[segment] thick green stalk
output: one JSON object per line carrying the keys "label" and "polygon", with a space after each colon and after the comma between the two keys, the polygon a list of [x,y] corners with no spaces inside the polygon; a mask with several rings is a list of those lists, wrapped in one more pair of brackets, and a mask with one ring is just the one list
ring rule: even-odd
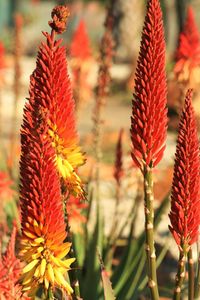
{"label": "thick green stalk", "polygon": [[156,257],[154,243],[154,212],[153,203],[154,198],[153,187],[152,168],[145,166],[144,169],[144,186],[145,200],[145,224],[146,246],[147,263],[148,275],[148,285],[150,289],[151,297],[152,300],[158,300],[159,298],[158,286],[157,282],[156,261]]}
{"label": "thick green stalk", "polygon": [[181,291],[182,285],[184,281],[185,277],[185,255],[184,251],[180,251],[180,255],[178,265],[178,269],[175,281],[175,288],[174,293],[173,300],[180,300],[181,298]]}
{"label": "thick green stalk", "polygon": [[194,298],[197,299],[199,299],[200,297],[200,253],[199,251],[198,261],[197,272],[197,276],[195,284],[195,294]]}
{"label": "thick green stalk", "polygon": [[189,300],[193,300],[194,298],[194,262],[193,257],[192,250],[191,247],[188,253],[188,298]]}

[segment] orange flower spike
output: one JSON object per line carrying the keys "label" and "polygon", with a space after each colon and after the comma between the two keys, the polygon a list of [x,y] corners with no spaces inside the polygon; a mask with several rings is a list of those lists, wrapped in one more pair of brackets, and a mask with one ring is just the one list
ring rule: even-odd
{"label": "orange flower spike", "polygon": [[89,38],[86,30],[86,26],[84,20],[81,20],[72,38],[72,40],[70,50],[71,57],[73,57],[77,58],[81,60],[85,60],[89,59],[92,55],[92,52],[90,46]]}
{"label": "orange flower spike", "polygon": [[20,194],[21,216],[22,233],[20,257],[27,264],[23,269],[23,275],[22,279],[23,291],[27,291],[32,298],[40,285],[46,290],[51,286],[52,288],[57,287],[62,289],[69,294],[74,293],[68,282],[65,280],[64,275],[70,268],[71,263],[76,259],[64,259],[70,249],[71,243],[63,243],[66,237],[63,207],[60,189],[60,182],[58,174],[55,168],[55,150],[47,138],[49,129],[47,123],[49,115],[44,113],[43,108],[39,111],[36,103],[26,103],[24,114],[24,119],[21,136],[22,151],[20,165],[20,173],[21,181]]}
{"label": "orange flower spike", "polygon": [[83,153],[78,145],[79,141],[78,135],[76,130],[76,126],[74,108],[74,101],[72,94],[71,84],[68,73],[66,58],[66,48],[60,45],[62,41],[61,39],[57,40],[54,39],[56,33],[62,33],[66,25],[66,20],[69,14],[68,9],[64,6],[57,6],[52,13],[53,21],[48,22],[52,28],[51,35],[47,33],[43,33],[47,40],[41,46],[38,53],[36,68],[32,76],[31,88],[30,89],[30,101],[42,106],[47,111],[49,116],[48,123],[49,128],[48,133],[52,141],[52,144],[56,153],[56,162],[60,175],[65,181],[69,192],[76,196],[83,197],[84,194],[81,181],[76,171],[78,167],[84,164],[85,160]]}
{"label": "orange flower spike", "polygon": [[177,76],[179,81],[187,81],[191,79],[191,73],[196,67],[200,67],[200,34],[198,30],[197,24],[196,24],[193,10],[191,6],[188,7],[187,15],[184,27],[183,32],[181,32],[179,39],[179,44],[176,53],[176,63],[174,68],[174,72],[176,76]]}

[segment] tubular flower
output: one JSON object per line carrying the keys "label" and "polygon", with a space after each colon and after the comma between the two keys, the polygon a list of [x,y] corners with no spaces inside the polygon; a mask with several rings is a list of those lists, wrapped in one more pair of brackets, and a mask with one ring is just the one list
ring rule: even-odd
{"label": "tubular flower", "polygon": [[124,173],[123,166],[122,156],[123,154],[122,147],[122,143],[123,129],[120,130],[120,131],[118,140],[116,150],[116,156],[114,172],[114,177],[118,185],[120,185],[121,181],[121,177],[122,178]]}
{"label": "tubular flower", "polygon": [[1,256],[0,261],[0,299],[3,300],[13,300],[13,299],[17,300],[21,299],[24,300],[29,299],[26,295],[22,295],[21,287],[18,283],[19,277],[20,279],[20,274],[22,269],[22,265],[20,261],[15,255],[15,250],[16,230],[16,226],[14,226],[13,229],[10,240],[7,247],[5,254]]}
{"label": "tubular flower", "polygon": [[22,232],[20,256],[22,261],[27,264],[23,269],[22,283],[24,292],[27,291],[33,298],[40,284],[45,290],[56,287],[60,288],[69,294],[73,292],[72,288],[65,278],[65,274],[70,268],[71,263],[75,260],[74,258],[68,259],[64,259],[70,249],[71,244],[64,241],[66,236],[63,207],[60,188],[60,180],[55,165],[55,150],[52,146],[52,142],[47,138],[49,129],[47,125],[48,115],[42,107],[38,108],[36,104],[29,101],[26,105],[24,113],[24,118],[21,135],[21,139],[22,151],[20,163],[20,174],[21,180],[20,195],[21,217]]}
{"label": "tubular flower", "polygon": [[192,91],[188,90],[185,101],[185,104],[180,121],[179,127],[179,131],[176,150],[174,171],[172,188],[171,203],[171,210],[169,216],[171,224],[169,227],[173,235],[175,240],[179,247],[188,251],[190,247],[198,239],[198,230],[200,222],[200,181],[199,177],[200,171],[199,145],[198,138],[197,129],[194,111],[192,105]]}
{"label": "tubular flower", "polygon": [[195,21],[193,9],[190,5],[188,8],[186,20],[183,31],[180,35],[179,40],[179,44],[178,48],[176,52],[176,63],[174,68],[174,72],[177,77],[179,81],[188,81],[190,82],[199,77],[200,69],[200,36],[197,25]]}
{"label": "tubular flower", "polygon": [[132,106],[131,129],[131,137],[133,146],[132,157],[137,166],[141,168],[144,165],[152,167],[157,165],[163,156],[165,146],[167,122],[166,95],[165,52],[164,33],[161,8],[158,0],[149,0],[147,7],[147,12],[143,29],[141,45],[139,56],[137,64],[135,84],[135,92]]}
{"label": "tubular flower", "polygon": [[47,33],[43,33],[47,40],[41,46],[38,53],[36,68],[31,78],[30,97],[29,101],[44,108],[48,114],[48,134],[51,140],[56,153],[56,157],[55,160],[60,176],[64,179],[70,193],[71,193],[75,196],[83,196],[84,194],[81,181],[76,171],[78,167],[84,164],[85,159],[78,144],[79,141],[76,128],[74,109],[74,101],[72,95],[71,85],[68,73],[65,51],[65,47],[60,46],[62,39],[54,40],[55,32],[53,29],[51,35]]}

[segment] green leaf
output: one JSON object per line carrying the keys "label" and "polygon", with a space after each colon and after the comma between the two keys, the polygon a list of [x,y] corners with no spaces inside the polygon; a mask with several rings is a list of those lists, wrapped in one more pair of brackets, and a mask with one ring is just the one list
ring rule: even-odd
{"label": "green leaf", "polygon": [[103,285],[104,294],[105,300],[114,300],[116,299],[114,295],[114,291],[113,291],[111,283],[108,275],[105,269],[103,268],[101,272],[101,274]]}
{"label": "green leaf", "polygon": [[101,275],[103,286],[104,296],[104,300],[114,300],[117,298],[114,296],[114,292],[112,288],[111,282],[108,275],[107,271],[106,271],[100,254],[98,250],[98,254],[101,267]]}

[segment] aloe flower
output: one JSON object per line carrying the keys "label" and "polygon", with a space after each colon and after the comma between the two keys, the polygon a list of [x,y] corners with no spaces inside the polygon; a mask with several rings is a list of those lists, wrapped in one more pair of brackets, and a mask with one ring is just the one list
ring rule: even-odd
{"label": "aloe flower", "polygon": [[52,15],[53,21],[48,22],[52,28],[51,34],[45,33],[44,34],[46,41],[40,46],[37,59],[36,68],[31,78],[30,95],[29,103],[35,103],[36,106],[41,106],[48,115],[48,124],[49,128],[48,133],[50,137],[56,153],[56,158],[55,158],[58,170],[66,185],[69,192],[75,196],[79,196],[83,197],[84,194],[81,181],[76,171],[78,167],[84,164],[85,160],[84,156],[79,146],[78,147],[79,140],[76,128],[74,109],[74,102],[72,94],[71,83],[69,78],[66,57],[66,51],[65,47],[61,45],[62,39],[55,40],[55,33],[62,33],[66,26],[66,18],[68,17],[69,13],[66,7],[58,6],[53,10]]}
{"label": "aloe flower", "polygon": [[132,108],[131,129],[131,137],[133,146],[132,157],[137,166],[141,168],[144,165],[152,167],[157,165],[161,159],[163,155],[165,147],[166,133],[167,126],[166,91],[165,57],[165,48],[164,33],[161,8],[158,0],[152,0],[148,2],[147,13],[143,29],[141,45],[135,77],[135,90]]}
{"label": "aloe flower", "polygon": [[73,35],[72,40],[70,47],[70,53],[71,57],[82,60],[86,60],[90,58],[92,55],[92,51],[91,51],[89,38],[86,30],[86,26],[84,20],[81,20],[78,25],[76,30]]}
{"label": "aloe flower", "polygon": [[82,194],[82,188],[80,180],[74,169],[84,161],[83,156],[77,144],[77,134],[75,128],[75,121],[73,113],[74,102],[71,93],[71,88],[67,70],[65,55],[65,48],[60,46],[61,40],[55,41],[55,33],[62,33],[66,25],[66,20],[69,13],[66,7],[58,6],[52,12],[53,21],[49,22],[52,29],[51,35],[45,32],[46,42],[40,47],[35,71],[31,77],[30,88],[30,97],[25,105],[21,137],[21,148],[20,171],[21,184],[20,189],[21,222],[22,230],[20,258],[26,265],[23,269],[22,283],[24,292],[27,291],[33,298],[41,285],[47,294],[57,286],[69,295],[74,292],[66,278],[66,276],[71,264],[75,259],[66,257],[70,250],[71,244],[65,241],[67,236],[66,229],[60,185],[60,176],[65,182],[69,193]]}
{"label": "aloe flower", "polygon": [[0,253],[0,299],[3,300],[14,300],[12,299],[19,300],[24,300],[31,299],[26,296],[27,295],[22,295],[22,288],[19,283],[20,276],[22,268],[22,264],[15,254],[16,229],[16,227],[14,224],[10,240],[7,246],[6,251],[2,256]]}
{"label": "aloe flower", "polygon": [[72,83],[74,96],[76,103],[76,111],[80,110],[81,106],[86,103],[91,99],[92,89],[91,83],[89,77],[91,68],[93,64],[92,50],[91,50],[89,37],[87,32],[86,27],[84,20],[81,20],[76,29],[72,37],[70,48],[70,53],[71,59],[70,64],[72,71],[72,79],[73,77]]}
{"label": "aloe flower", "polygon": [[185,251],[188,251],[193,243],[197,241],[198,237],[200,221],[200,192],[199,188],[200,184],[200,180],[199,176],[200,172],[199,146],[196,121],[192,104],[192,91],[188,90],[185,101],[185,104],[180,121],[178,138],[176,150],[174,171],[172,188],[171,205],[171,210],[169,216],[171,224],[170,229],[179,248]]}
{"label": "aloe flower", "polygon": [[179,40],[179,44],[176,53],[176,63],[174,68],[174,72],[180,82],[186,82],[190,83],[190,85],[197,81],[200,73],[200,34],[198,30],[197,24],[196,24],[193,10],[191,6],[188,7],[187,15],[183,31],[180,35]]}
{"label": "aloe flower", "polygon": [[158,300],[159,298],[156,269],[156,257],[154,243],[154,209],[153,205],[154,199],[152,170],[159,162],[162,159],[165,147],[167,123],[166,92],[165,57],[165,49],[164,32],[161,7],[160,6],[159,0],[149,0],[147,4],[147,10],[142,35],[140,51],[137,63],[135,78],[135,88],[134,99],[132,103],[131,132],[131,138],[133,147],[132,152],[132,158],[135,164],[141,169],[144,178],[145,226],[146,247],[148,279],[148,284],[151,294],[151,299]]}
{"label": "aloe flower", "polygon": [[42,107],[39,113],[33,105],[27,104],[24,115],[23,129],[21,135],[22,152],[21,156],[20,167],[21,186],[20,191],[21,219],[22,232],[20,257],[26,264],[23,270],[23,277],[22,279],[23,291],[28,291],[30,296],[34,296],[40,284],[46,291],[51,287],[59,287],[70,294],[74,291],[64,277],[65,273],[70,269],[70,265],[75,259],[64,259],[70,249],[71,243],[65,242],[66,236],[63,207],[61,194],[59,177],[55,167],[55,150],[52,146],[51,140],[47,139],[48,133],[47,119],[44,118]]}

